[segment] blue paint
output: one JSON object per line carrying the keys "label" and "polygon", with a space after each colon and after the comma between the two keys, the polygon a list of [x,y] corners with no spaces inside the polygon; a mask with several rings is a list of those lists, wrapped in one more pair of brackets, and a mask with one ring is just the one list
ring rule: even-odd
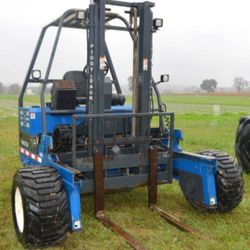
{"label": "blue paint", "polygon": [[[215,176],[217,164],[217,160],[215,158],[209,157],[205,157],[201,155],[196,154],[192,154],[183,152],[184,153],[176,153],[174,154],[173,165],[173,170],[174,172],[178,172],[180,170],[196,175],[200,176],[202,180],[203,198],[203,203],[208,206],[215,205],[217,204],[217,198],[215,182]],[[178,176],[174,176],[178,181]],[[213,204],[210,202],[213,201]]]}
{"label": "blue paint", "polygon": [[[210,206],[218,204],[217,199],[215,177],[217,165],[217,161],[214,157],[210,157],[197,154],[193,154],[185,152],[183,152],[181,146],[179,145],[180,141],[184,140],[183,134],[181,130],[175,130],[174,137],[174,147],[173,170],[174,173],[180,170],[193,174],[200,176],[202,180],[203,198],[203,202],[206,206]],[[179,176],[174,176],[175,180],[179,180]]]}
{"label": "blue paint", "polygon": [[[74,232],[82,229],[81,210],[80,194],[81,186],[83,182],[75,179],[75,174],[68,168],[57,163],[56,164],[56,159],[53,159],[49,151],[53,146],[53,138],[49,135],[42,135],[36,154],[42,158],[42,164],[23,154],[20,154],[20,159],[22,163],[28,166],[51,166],[57,169],[62,179],[67,194],[70,210],[71,228]],[[200,176],[202,181],[203,197],[203,203],[208,206],[212,206],[211,202],[213,199],[215,206],[217,203],[217,199],[215,182],[215,178],[217,162],[215,158],[187,153],[183,152],[179,142],[184,138],[181,130],[174,130],[174,143],[173,147],[174,151],[173,162],[173,171],[176,172],[180,170]],[[28,107],[26,108],[20,108],[19,112],[20,118],[19,120],[20,132],[25,133],[31,136],[37,136],[42,134],[42,123],[41,108],[37,107]],[[85,106],[77,107],[71,114],[53,114],[49,113],[49,108],[45,108],[47,112],[46,116],[48,128],[48,133],[52,133],[56,126],[63,125],[72,124],[72,114],[84,114],[86,111]],[[112,108],[112,112],[115,113],[131,112],[132,106],[116,106]],[[119,176],[123,176],[122,169],[110,169],[106,171],[109,178]],[[162,146],[165,148],[169,147],[169,138],[164,137],[161,141]],[[166,164],[158,164],[158,171],[165,171],[167,166]],[[137,168],[130,168],[131,174],[137,174]],[[177,174],[174,178],[178,180],[179,178]],[[82,122],[84,118],[77,121]]]}
{"label": "blue paint", "polygon": [[[48,150],[53,148],[53,138],[48,135],[42,135],[36,154],[42,158],[42,163],[39,163],[31,158],[25,155],[20,153],[20,159],[23,164],[29,166],[51,166],[56,168],[60,175],[64,184],[68,199],[70,211],[71,225],[71,230],[76,231],[81,230],[83,226],[81,218],[81,206],[80,199],[81,181],[76,181],[75,177],[73,172],[57,163],[55,161],[50,155]],[[19,108],[19,124],[20,132],[25,133],[31,136],[36,136],[42,134],[42,115],[40,107],[28,107],[24,108]],[[49,113],[50,109],[46,107],[46,116],[48,129],[48,133],[52,133],[56,126],[63,125],[72,124],[72,114],[82,114],[86,113],[85,106],[80,106],[75,109],[72,113],[66,114],[53,114]],[[112,108],[112,112],[115,113],[131,112],[131,106],[116,106]],[[110,176],[118,176],[117,170],[110,170]],[[85,119],[79,119],[79,123]]]}
{"label": "blue paint", "polygon": [[[28,134],[32,136],[38,135],[42,133],[42,117],[41,108],[39,107],[27,107],[25,108],[20,108],[19,111],[19,118],[20,116],[19,122],[20,132],[22,132]],[[66,114],[54,114],[50,113],[49,114],[50,110],[47,106],[46,110],[47,114],[46,112],[47,127],[48,133],[52,133],[57,125],[71,125],[72,123],[72,115],[77,114],[85,114],[86,112],[86,107],[84,106],[80,106],[70,113]],[[132,106],[129,105],[125,106],[116,106],[112,107],[112,112],[114,113],[118,113],[131,112],[131,107]],[[78,124],[84,120],[83,118],[80,122],[80,119],[78,119]],[[25,122],[22,125],[21,122]]]}
{"label": "blue paint", "polygon": [[38,166],[42,165],[40,163],[25,155],[20,153],[20,160],[24,166]]}
{"label": "blue paint", "polygon": [[182,152],[182,149],[180,145],[180,141],[183,141],[184,140],[184,136],[182,130],[179,130],[175,129],[174,132],[174,141],[173,150],[176,152]]}
{"label": "blue paint", "polygon": [[71,228],[73,231],[77,231],[82,230],[83,226],[81,218],[81,204],[80,197],[81,183],[80,181],[76,181],[75,178],[74,173],[72,172],[68,169],[50,160],[48,163],[51,166],[55,167],[59,173],[63,181],[64,185],[67,195],[70,213]]}

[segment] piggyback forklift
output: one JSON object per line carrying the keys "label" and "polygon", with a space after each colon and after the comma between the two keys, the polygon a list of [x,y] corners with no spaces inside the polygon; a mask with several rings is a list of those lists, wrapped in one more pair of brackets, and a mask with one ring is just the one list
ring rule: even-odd
{"label": "piggyback forklift", "polygon": [[[219,151],[206,151],[195,154],[184,152],[179,143],[183,138],[182,131],[174,128],[174,113],[166,111],[166,106],[162,103],[157,83],[168,81],[168,75],[162,75],[160,82],[155,82],[152,76],[152,36],[163,26],[163,19],[153,18],[152,9],[155,3],[147,2],[124,2],[109,0],[93,0],[86,10],[70,9],[60,17],[43,28],[19,97],[19,143],[20,159],[24,167],[17,171],[13,181],[12,198],[13,219],[17,236],[24,246],[40,247],[55,244],[64,239],[68,230],[78,231],[83,228],[81,216],[81,193],[94,193],[95,216],[105,226],[121,236],[133,249],[146,249],[140,242],[105,215],[104,204],[104,192],[144,186],[148,186],[148,204],[150,208],[172,224],[187,232],[195,232],[192,228],[180,222],[157,206],[157,184],[171,184],[174,177],[178,180],[184,195],[189,203],[198,210],[225,212],[230,211],[240,204],[243,193],[243,183],[241,169],[227,154]],[[68,71],[59,79],[50,79],[50,73],[61,32],[65,28],[81,30],[87,34],[87,63],[83,70]],[[106,30],[128,32],[133,44],[133,62],[132,105],[125,105],[126,101],[121,89],[105,38]],[[57,31],[47,68],[43,79],[40,71],[34,68],[45,34],[50,27],[56,27]],[[40,106],[24,106],[24,96],[28,84],[41,84]],[[46,103],[46,87],[52,83],[51,101]],[[113,6],[124,8],[124,16],[111,11]]]}

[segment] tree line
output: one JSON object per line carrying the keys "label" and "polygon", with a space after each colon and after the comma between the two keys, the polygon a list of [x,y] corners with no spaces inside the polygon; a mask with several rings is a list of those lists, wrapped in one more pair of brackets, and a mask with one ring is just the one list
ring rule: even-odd
{"label": "tree line", "polygon": [[[0,95],[2,94],[19,95],[19,94],[21,90],[21,85],[17,84],[18,83],[8,84],[3,84],[1,81],[0,83]],[[40,93],[41,91],[41,86],[30,86],[28,89],[27,94],[31,94],[36,95]],[[50,89],[48,89],[47,88],[46,93],[50,91]]]}
{"label": "tree line", "polygon": [[[205,81],[204,79],[200,85],[200,88],[208,93],[216,92],[215,91],[218,85],[217,81],[214,79],[206,79]],[[233,81],[233,86],[238,92],[242,92],[243,91],[250,85],[250,81],[245,80],[243,77],[235,77]]]}
{"label": "tree line", "polygon": [[0,94],[5,94],[18,95],[20,92],[21,88],[19,84],[15,83],[8,85],[6,85],[1,82],[0,83]]}
{"label": "tree line", "polygon": [[[8,85],[4,85],[1,81],[0,84],[0,94],[6,94],[17,95],[20,93],[21,87],[19,84],[15,83]],[[217,81],[214,79],[205,79],[205,81],[204,79],[200,85],[200,88],[208,93],[214,93],[218,85]],[[233,86],[238,92],[242,92],[243,91],[248,87],[250,86],[250,81],[245,80],[243,77],[235,77],[233,81]],[[38,87],[33,87],[31,88],[30,89],[32,94],[39,94],[40,92],[40,88]],[[132,80],[130,76],[128,79],[130,92],[131,90],[132,92]]]}

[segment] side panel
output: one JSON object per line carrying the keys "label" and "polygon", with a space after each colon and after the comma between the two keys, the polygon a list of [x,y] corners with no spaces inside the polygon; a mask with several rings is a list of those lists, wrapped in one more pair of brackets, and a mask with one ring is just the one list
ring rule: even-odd
{"label": "side panel", "polygon": [[[20,108],[19,113],[19,124],[20,132],[23,133],[27,134],[31,136],[35,136],[42,133],[42,119],[41,108],[39,107],[27,107],[25,108]],[[81,106],[76,108],[75,112],[70,113],[54,114],[50,113],[51,111],[48,107],[46,110],[47,114],[46,115],[47,123],[47,127],[48,133],[52,133],[54,129],[57,125],[61,125],[72,124],[72,115],[75,114],[81,114],[86,112],[86,108],[85,106]],[[112,107],[112,112],[117,113],[124,113],[131,112],[132,107],[128,105],[129,106],[116,106]]]}
{"label": "side panel", "polygon": [[55,167],[59,173],[63,181],[64,185],[67,195],[69,204],[71,220],[71,230],[76,231],[78,231],[82,229],[83,225],[82,226],[81,213],[81,198],[80,196],[81,182],[76,180],[74,173],[70,170],[52,161],[48,162],[48,165]]}
{"label": "side panel", "polygon": [[[182,181],[181,186],[187,188],[189,184],[189,191],[193,187],[193,191],[194,195],[197,195],[199,199],[198,192],[202,193],[202,202],[208,206],[212,206],[217,204],[217,198],[215,180],[215,176],[217,164],[217,160],[212,157],[208,157],[200,155],[187,153],[185,152],[178,153],[174,153],[173,166],[173,170],[174,176],[177,180]],[[186,178],[190,176],[193,178]],[[182,176],[180,175],[185,174]]]}

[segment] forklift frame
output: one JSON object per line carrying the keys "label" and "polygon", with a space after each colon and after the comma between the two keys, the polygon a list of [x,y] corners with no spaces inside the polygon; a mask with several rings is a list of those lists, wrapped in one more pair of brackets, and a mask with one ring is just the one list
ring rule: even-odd
{"label": "forklift frame", "polygon": [[[26,165],[34,165],[51,166],[57,169],[64,183],[68,198],[71,217],[71,230],[76,231],[82,229],[80,196],[81,188],[88,186],[86,192],[95,192],[95,215],[102,223],[124,237],[127,242],[135,249],[144,249],[138,242],[111,221],[104,214],[104,191],[108,185],[111,189],[120,189],[126,187],[130,188],[144,184],[149,186],[149,207],[158,213],[167,220],[186,231],[193,232],[193,230],[185,226],[156,206],[157,200],[157,183],[172,183],[172,177],[180,180],[180,173],[190,173],[197,176],[202,182],[201,187],[203,191],[202,200],[205,205],[214,207],[217,203],[217,198],[214,178],[217,162],[215,158],[182,152],[179,142],[183,139],[182,131],[174,129],[174,114],[170,112],[164,112],[157,87],[152,77],[152,49],[153,17],[151,9],[155,4],[150,2],[132,3],[108,0],[93,0],[87,10],[73,9],[66,11],[62,16],[43,28],[41,33],[19,97],[19,113],[24,112],[23,99],[28,83],[43,83],[40,97],[41,101],[42,123],[42,133],[37,154],[39,161],[34,158],[27,149],[20,146],[20,155],[22,162]],[[46,109],[45,96],[46,85],[55,81],[49,77],[61,32],[63,27],[68,28],[87,29],[88,49],[87,63],[88,67],[88,92],[86,110],[86,114],[76,114],[69,110],[50,110]],[[104,106],[104,63],[107,59],[117,93],[121,95],[121,88],[111,58],[108,47],[105,41],[105,33],[106,29],[129,32],[134,44],[134,71],[133,84],[137,85],[134,102],[135,108],[132,113],[120,114],[106,114]],[[105,145],[117,145],[127,143],[135,145],[135,154],[138,161],[136,165],[140,166],[141,157],[145,156],[145,162],[149,169],[146,173],[129,177],[121,175],[116,181],[114,177],[108,181],[103,174],[103,170],[108,168],[110,162],[103,154]],[[53,146],[53,138],[47,132],[47,114],[52,115],[61,115],[72,114],[72,160],[72,167],[56,161],[50,150]],[[92,181],[84,181],[83,172],[77,163],[76,134],[76,125],[78,119],[86,119],[88,124],[89,147],[88,156],[92,158],[89,165],[84,161],[85,171],[87,166],[95,173]],[[58,27],[44,79],[35,80],[30,78],[46,32],[49,27]],[[118,138],[105,138],[104,131],[104,120],[107,118],[115,119],[130,118],[135,122],[131,137],[118,140]],[[152,141],[150,137],[150,121],[153,116],[158,116],[160,129],[164,132],[157,140],[165,145],[166,152],[159,152],[155,146],[150,145]],[[135,27],[120,15],[110,12],[106,5],[130,8],[129,12],[131,19],[139,20],[139,25]],[[158,112],[150,109],[151,88],[155,88],[158,104]],[[121,163],[123,157],[118,155],[112,166],[116,168],[125,168]],[[125,26],[106,25],[107,22],[117,18],[121,20]],[[162,161],[166,163],[166,169],[162,173],[157,170]],[[168,115],[170,123],[168,128],[163,128],[165,124],[164,119]],[[128,166],[135,158],[129,159],[130,154],[126,155]],[[79,14],[86,15],[87,19],[78,19]],[[21,121],[21,115],[19,115],[19,124]]]}

